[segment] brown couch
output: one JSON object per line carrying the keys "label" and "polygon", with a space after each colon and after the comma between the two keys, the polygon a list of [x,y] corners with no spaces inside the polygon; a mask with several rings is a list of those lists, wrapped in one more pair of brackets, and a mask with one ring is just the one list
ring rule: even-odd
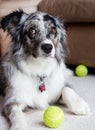
{"label": "brown couch", "polygon": [[51,14],[54,15],[58,16],[65,20],[65,21],[67,24],[67,43],[70,51],[70,55],[66,58],[66,63],[69,64],[77,65],[78,64],[84,64],[90,67],[95,67],[95,55],[94,57],[95,51],[95,0],[42,0],[42,2],[38,5],[38,9],[39,11],[43,11]]}

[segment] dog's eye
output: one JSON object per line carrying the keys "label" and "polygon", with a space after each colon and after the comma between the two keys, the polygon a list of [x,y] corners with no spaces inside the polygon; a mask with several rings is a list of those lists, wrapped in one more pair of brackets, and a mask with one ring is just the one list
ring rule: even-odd
{"label": "dog's eye", "polygon": [[36,34],[36,30],[34,28],[30,28],[29,31],[29,33],[34,34]]}
{"label": "dog's eye", "polygon": [[57,32],[56,28],[54,27],[51,28],[51,33],[56,34]]}

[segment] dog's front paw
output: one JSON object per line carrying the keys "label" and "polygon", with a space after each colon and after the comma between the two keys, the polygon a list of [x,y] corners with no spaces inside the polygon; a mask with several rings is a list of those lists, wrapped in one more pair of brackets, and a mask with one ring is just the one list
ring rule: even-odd
{"label": "dog's front paw", "polygon": [[73,106],[71,107],[71,111],[76,114],[79,115],[87,115],[91,113],[88,103],[83,100],[82,98],[78,97],[77,98],[77,99]]}

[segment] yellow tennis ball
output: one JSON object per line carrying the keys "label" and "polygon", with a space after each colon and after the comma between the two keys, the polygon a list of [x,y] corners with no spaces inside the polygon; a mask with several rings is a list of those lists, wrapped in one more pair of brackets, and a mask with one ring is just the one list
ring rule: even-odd
{"label": "yellow tennis ball", "polygon": [[64,121],[64,113],[59,107],[55,106],[51,106],[47,109],[46,110],[44,113],[43,119],[46,126],[50,127],[51,128],[57,128],[61,126]]}
{"label": "yellow tennis ball", "polygon": [[75,74],[78,76],[82,77],[87,75],[88,74],[88,70],[86,66],[84,65],[78,65],[75,70]]}

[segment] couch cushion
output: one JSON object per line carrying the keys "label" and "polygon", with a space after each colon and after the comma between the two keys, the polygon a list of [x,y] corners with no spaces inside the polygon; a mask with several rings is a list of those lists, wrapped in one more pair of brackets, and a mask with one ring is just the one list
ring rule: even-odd
{"label": "couch cushion", "polygon": [[42,0],[42,1],[38,6],[38,10],[46,12],[51,14],[54,15],[62,17],[67,22],[95,22],[95,0]]}
{"label": "couch cushion", "polygon": [[80,64],[84,64],[90,67],[95,67],[95,23],[91,24],[87,23],[84,23],[80,24],[82,23],[71,24],[73,23],[69,24],[67,34],[67,43],[69,50],[69,54],[66,58],[66,63],[69,64],[76,65]]}

